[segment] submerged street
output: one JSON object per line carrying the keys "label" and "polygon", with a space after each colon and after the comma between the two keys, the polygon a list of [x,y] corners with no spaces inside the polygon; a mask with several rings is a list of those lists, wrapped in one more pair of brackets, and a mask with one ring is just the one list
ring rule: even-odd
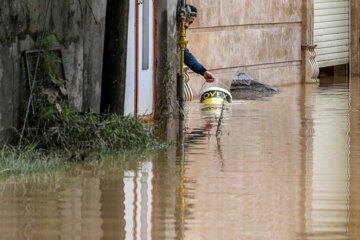
{"label": "submerged street", "polygon": [[221,108],[209,107],[201,104],[196,100],[186,105],[184,144],[160,152],[127,157],[123,160],[107,159],[89,164],[70,166],[67,171],[0,180],[0,239],[184,239],[188,240],[213,239],[227,240],[234,239],[284,240],[349,239],[360,239],[360,83],[346,78],[322,79],[321,85],[292,85],[279,88],[283,92],[270,98],[254,100],[235,100],[225,108],[221,118]]}

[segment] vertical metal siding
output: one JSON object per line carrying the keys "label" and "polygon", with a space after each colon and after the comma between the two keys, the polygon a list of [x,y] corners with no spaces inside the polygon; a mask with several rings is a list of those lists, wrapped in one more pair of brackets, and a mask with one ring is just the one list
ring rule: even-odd
{"label": "vertical metal siding", "polygon": [[316,60],[318,61],[319,67],[324,67],[345,64],[349,63],[349,29],[350,7],[349,0],[314,0],[314,42],[317,46],[316,50],[317,56]]}

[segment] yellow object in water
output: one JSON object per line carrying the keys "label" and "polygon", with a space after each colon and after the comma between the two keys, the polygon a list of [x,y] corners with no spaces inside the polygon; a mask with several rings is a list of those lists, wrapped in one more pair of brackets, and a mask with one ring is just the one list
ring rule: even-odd
{"label": "yellow object in water", "polygon": [[201,99],[200,97],[200,102],[206,104],[227,104],[231,102],[232,100],[232,96],[229,91],[228,91],[225,89],[217,87],[212,87],[204,90],[200,93]]}

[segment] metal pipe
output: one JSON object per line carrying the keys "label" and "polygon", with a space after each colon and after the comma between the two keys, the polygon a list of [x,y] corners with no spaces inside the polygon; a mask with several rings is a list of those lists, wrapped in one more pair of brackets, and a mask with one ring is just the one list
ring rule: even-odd
{"label": "metal pipe", "polygon": [[181,5],[184,9],[186,5],[186,0],[181,0]]}
{"label": "metal pipe", "polygon": [[181,222],[182,230],[180,233],[182,235],[177,237],[184,238],[184,232],[185,210],[185,200],[184,196],[185,190],[184,184],[185,178],[185,171],[184,138],[184,105],[185,101],[184,92],[184,52],[188,42],[186,38],[185,24],[186,18],[186,0],[181,0],[182,9],[181,10],[181,31],[179,41],[179,45],[181,50],[180,69],[179,83],[178,85],[179,89],[178,90],[180,110],[179,131],[178,149],[180,152],[180,174],[179,197],[180,218]]}
{"label": "metal pipe", "polygon": [[180,16],[181,26],[181,30],[179,39],[178,43],[181,51],[180,66],[180,75],[178,79],[178,97],[180,109],[179,108],[180,114],[180,118],[184,118],[184,104],[185,100],[184,95],[184,53],[188,42],[186,38],[185,22],[186,20],[186,2],[185,0],[181,0],[181,11]]}

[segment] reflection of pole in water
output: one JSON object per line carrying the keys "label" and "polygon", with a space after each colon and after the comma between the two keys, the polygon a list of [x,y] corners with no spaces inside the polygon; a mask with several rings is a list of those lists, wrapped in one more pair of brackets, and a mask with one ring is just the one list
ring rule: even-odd
{"label": "reflection of pole in water", "polygon": [[[350,87],[349,85],[348,99],[348,103],[347,122],[347,130],[346,134],[347,138],[347,152],[348,150],[347,159],[347,204],[347,217],[346,230],[347,234],[349,232],[350,214],[350,183],[351,179],[350,170],[351,165],[350,156],[351,141],[350,137],[351,127],[350,117],[351,107],[351,92]],[[347,78],[347,83],[349,79]]]}
{"label": "reflection of pole in water", "polygon": [[217,150],[219,157],[221,165],[221,171],[224,171],[225,164],[225,160],[223,154],[221,142],[221,138],[217,137],[216,139],[217,143]]}
{"label": "reflection of pole in water", "polygon": [[176,230],[177,239],[184,239],[184,235],[185,213],[185,196],[184,198],[185,192],[185,188],[184,184],[185,180],[185,162],[184,141],[184,120],[180,119],[179,122],[179,131],[177,145],[177,155],[179,167],[179,180],[178,193],[176,221],[178,223],[176,224],[177,232]]}
{"label": "reflection of pole in water", "polygon": [[349,113],[350,129],[349,135],[350,147],[350,161],[351,165],[350,174],[351,178],[350,189],[350,204],[349,234],[355,239],[359,235],[360,223],[360,204],[359,200],[360,196],[360,165],[359,161],[360,157],[360,96],[360,76],[352,76],[350,80],[350,109]]}
{"label": "reflection of pole in water", "polygon": [[224,161],[223,154],[221,146],[220,138],[219,134],[221,134],[221,129],[222,121],[224,117],[224,107],[225,105],[223,101],[222,105],[221,112],[218,122],[216,133],[217,148],[219,156],[221,163],[221,169],[223,172],[224,166]]}
{"label": "reflection of pole in water", "polygon": [[218,136],[221,132],[221,126],[223,118],[224,110],[224,105],[225,107],[224,101],[222,104],[220,118],[219,116],[218,123],[216,132],[216,136],[218,139]]}

